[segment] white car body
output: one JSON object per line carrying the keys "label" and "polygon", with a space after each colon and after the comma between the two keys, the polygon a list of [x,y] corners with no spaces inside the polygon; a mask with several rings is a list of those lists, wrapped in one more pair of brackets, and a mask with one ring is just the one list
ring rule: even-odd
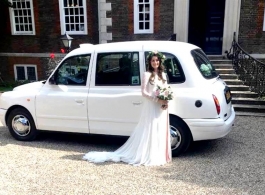
{"label": "white car body", "polygon": [[[29,111],[33,119],[38,130],[42,130],[72,132],[99,134],[120,135],[129,136],[133,130],[139,119],[143,101],[140,85],[134,86],[97,86],[95,83],[97,56],[98,53],[119,52],[135,52],[139,53],[140,76],[142,76],[145,70],[145,56],[143,52],[157,50],[174,55],[179,61],[185,75],[185,82],[173,84],[170,84],[174,91],[175,97],[169,104],[169,111],[170,115],[175,116],[185,122],[191,133],[193,141],[221,138],[230,132],[235,119],[235,112],[230,100],[228,104],[225,98],[224,91],[226,84],[219,78],[205,79],[199,70],[191,54],[191,50],[198,49],[198,47],[187,43],[168,41],[137,41],[133,42],[127,42],[100,44],[99,45],[83,44],[79,48],[72,51],[63,59],[61,63],[65,60],[73,56],[87,54],[91,54],[90,62],[87,77],[86,86],[56,85],[47,81],[52,78],[53,72],[46,82],[36,82],[16,87],[13,91],[3,93],[0,98],[0,119],[3,125],[7,124],[7,115],[10,109],[17,107],[22,107]],[[220,106],[220,112],[218,115],[213,95],[217,96]],[[203,104],[199,107],[194,106],[196,101],[201,101]],[[60,63],[54,71],[60,67]]]}

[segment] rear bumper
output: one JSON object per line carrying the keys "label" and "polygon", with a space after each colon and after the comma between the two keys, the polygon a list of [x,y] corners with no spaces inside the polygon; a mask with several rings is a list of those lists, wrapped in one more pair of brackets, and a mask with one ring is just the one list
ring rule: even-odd
{"label": "rear bumper", "polygon": [[186,119],[184,120],[189,127],[191,131],[193,138],[194,141],[204,140],[217,139],[226,136],[232,129],[233,123],[234,125],[235,116],[235,112],[233,106],[232,109],[231,116],[225,121],[221,119]]}
{"label": "rear bumper", "polygon": [[6,126],[5,117],[7,110],[3,109],[0,109],[0,120],[3,126]]}

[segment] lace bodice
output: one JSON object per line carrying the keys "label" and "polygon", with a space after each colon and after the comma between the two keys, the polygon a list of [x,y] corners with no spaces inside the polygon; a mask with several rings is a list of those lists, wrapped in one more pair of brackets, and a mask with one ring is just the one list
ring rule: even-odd
{"label": "lace bodice", "polygon": [[[154,84],[150,84],[149,79],[151,75],[151,73],[149,72],[145,72],[143,75],[142,85],[141,86],[142,96],[147,98],[153,101],[157,102],[158,100],[155,95],[155,92],[157,85],[164,86],[162,85],[167,85],[167,82],[163,83],[163,81],[158,79],[158,75],[155,75]],[[162,73],[162,77],[166,80],[166,76],[165,73]]]}

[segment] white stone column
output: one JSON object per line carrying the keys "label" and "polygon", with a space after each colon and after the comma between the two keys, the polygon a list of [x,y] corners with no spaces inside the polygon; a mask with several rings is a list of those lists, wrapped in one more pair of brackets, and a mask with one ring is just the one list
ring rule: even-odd
{"label": "white stone column", "polygon": [[188,33],[189,15],[189,0],[174,0],[174,33],[178,34],[177,35],[177,41],[188,42]]}
{"label": "white stone column", "polygon": [[239,31],[240,10],[241,6],[241,0],[226,0],[225,9],[224,23],[223,40],[222,54],[224,54],[225,51],[230,49],[231,47],[232,42],[233,38],[233,33],[236,32],[236,39],[237,39]]}
{"label": "white stone column", "polygon": [[107,43],[108,40],[112,40],[112,33],[107,33],[107,26],[112,26],[112,19],[106,17],[106,13],[107,11],[111,11],[111,3],[106,3],[106,0],[99,0],[98,3],[98,15],[99,33],[99,43]]}

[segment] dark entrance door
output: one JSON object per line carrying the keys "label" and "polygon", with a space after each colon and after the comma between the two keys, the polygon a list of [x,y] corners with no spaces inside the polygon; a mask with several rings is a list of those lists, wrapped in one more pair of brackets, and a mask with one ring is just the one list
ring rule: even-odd
{"label": "dark entrance door", "polygon": [[224,24],[224,20],[225,0],[190,0],[189,19],[189,27],[188,42],[196,45],[202,48],[206,54],[211,55],[222,55],[223,28]]}

